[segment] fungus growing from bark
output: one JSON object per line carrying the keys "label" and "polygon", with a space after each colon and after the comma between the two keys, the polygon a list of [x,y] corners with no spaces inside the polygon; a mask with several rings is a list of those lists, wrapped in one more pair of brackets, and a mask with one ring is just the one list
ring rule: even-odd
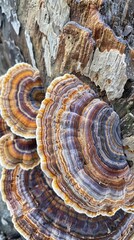
{"label": "fungus growing from bark", "polygon": [[17,136],[16,136],[10,132],[1,137],[0,140],[0,161],[1,165],[7,169],[12,169],[19,165],[25,170],[33,168],[39,164],[39,157],[37,153],[36,139],[27,139]]}
{"label": "fungus growing from bark", "polygon": [[6,203],[12,215],[14,224],[16,228],[26,239],[37,240],[76,240],[80,239],[86,240],[90,239],[103,240],[127,240],[134,236],[134,214],[126,213],[120,210],[112,217],[99,216],[95,218],[90,218],[83,214],[79,214],[70,207],[66,206],[64,202],[57,196],[48,184],[46,177],[38,166],[31,170],[25,171],[19,167],[13,170],[3,170],[2,177],[2,193],[3,199]]}
{"label": "fungus growing from bark", "polygon": [[42,103],[37,118],[37,147],[38,153],[41,159],[41,166],[46,175],[52,179],[52,186],[55,192],[64,200],[66,204],[74,208],[77,212],[86,214],[91,217],[99,215],[104,215],[109,216],[114,215],[117,210],[121,208],[127,211],[133,211],[134,201],[133,203],[134,176],[131,172],[123,151],[120,133],[119,122],[119,118],[115,111],[105,102],[100,100],[90,88],[90,87],[82,83],[78,78],[73,75],[65,74],[64,76],[54,79],[46,91],[46,98]]}
{"label": "fungus growing from bark", "polygon": [[[86,240],[90,239],[103,240],[126,240],[134,238],[134,215],[123,211],[133,212],[133,205],[134,175],[130,169],[123,152],[119,124],[119,117],[107,103],[98,99],[96,94],[89,86],[82,83],[78,78],[73,75],[67,74],[52,81],[46,92],[45,98],[42,102],[40,109],[39,106],[43,96],[43,89],[41,80],[38,73],[30,65],[22,63],[12,67],[2,79],[1,101],[2,115],[10,127],[1,134],[0,143],[0,156],[1,164],[8,169],[3,169],[1,181],[1,190],[3,199],[6,203],[12,216],[13,222],[16,228],[26,239],[37,240],[76,240],[80,239]],[[41,166],[36,166],[39,162],[40,156]],[[36,137],[36,139],[26,139],[24,138]],[[19,106],[19,110],[15,111],[16,106]],[[32,83],[36,81],[36,86]],[[36,150],[38,150],[39,158],[36,151]]]}
{"label": "fungus growing from bark", "polygon": [[39,70],[35,69],[30,65],[25,63],[19,63],[9,69],[7,73],[3,76],[2,83],[0,101],[0,105],[2,118],[6,121],[7,125],[11,128],[11,131],[17,135],[27,138],[35,138],[36,125],[36,121],[35,121],[38,110],[41,102],[44,97],[44,92],[41,79],[39,75]]}
{"label": "fungus growing from bark", "polygon": [[[4,120],[1,116],[1,108],[0,110],[0,138],[4,135],[9,132],[9,128]],[[1,95],[2,84],[3,78],[4,80],[4,75],[0,76],[0,93]]]}

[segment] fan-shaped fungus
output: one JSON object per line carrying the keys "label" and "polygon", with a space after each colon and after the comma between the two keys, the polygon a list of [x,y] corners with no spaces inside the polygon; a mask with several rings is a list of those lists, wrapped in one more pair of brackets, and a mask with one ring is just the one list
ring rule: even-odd
{"label": "fan-shaped fungus", "polygon": [[18,164],[25,170],[33,168],[39,164],[39,157],[37,153],[37,148],[35,139],[27,139],[20,137],[16,136],[10,132],[10,133],[5,134],[4,136],[0,138],[0,161],[1,165],[7,169],[11,169],[15,168]]}
{"label": "fan-shaped fungus", "polygon": [[[133,202],[134,176],[128,165],[123,152],[119,126],[119,117],[107,103],[98,99],[94,91],[92,91],[89,86],[83,84],[76,76],[67,74],[52,81],[46,92],[46,97],[39,110],[39,106],[44,94],[41,80],[37,71],[27,64],[23,63],[13,66],[1,79],[2,84],[0,101],[2,116],[10,127],[12,132],[7,128],[7,132],[3,130],[0,140],[0,157],[2,165],[6,168],[15,168],[12,170],[4,169],[2,173],[1,188],[3,199],[6,203],[12,215],[14,224],[16,228],[26,239],[37,240],[101,240],[124,240],[133,239],[134,235],[134,215],[123,211],[124,210],[133,212],[134,200]],[[41,161],[41,170],[39,166],[35,167],[39,162],[39,158],[36,151],[36,141],[37,139],[37,148]],[[36,130],[36,140],[26,139],[22,138],[35,138],[35,132]],[[107,216],[97,216],[101,214]],[[15,132],[18,136],[14,135]]]}
{"label": "fan-shaped fungus", "polygon": [[13,221],[16,228],[26,239],[37,240],[62,240],[60,239],[69,240],[94,240],[92,239],[99,240],[127,240],[134,236],[134,214],[126,213],[120,210],[112,217],[99,216],[95,218],[89,218],[84,214],[80,214],[76,212],[71,208],[65,205],[63,201],[58,197],[48,185],[46,181],[46,178],[42,171],[37,167],[31,170],[25,171],[19,167],[15,167],[17,168],[13,170],[3,170],[2,177],[2,190],[3,200],[6,201],[8,207],[13,217]]}
{"label": "fan-shaped fungus", "polygon": [[119,117],[107,103],[98,99],[93,91],[88,86],[83,84],[78,78],[73,75],[66,74],[62,77],[56,78],[50,85],[47,90],[45,99],[42,103],[37,118],[37,147],[41,162],[42,169],[48,177],[52,178],[52,186],[55,192],[64,200],[66,204],[74,208],[77,212],[86,214],[91,217],[96,216],[100,214],[110,216],[114,214],[117,210],[121,208],[129,211],[133,211],[134,202],[133,201],[134,177],[131,173],[123,152],[122,144],[120,136],[119,121]]}
{"label": "fan-shaped fungus", "polygon": [[[7,133],[9,132],[9,128],[6,123],[1,116],[1,109],[0,112],[0,137],[1,137]],[[0,93],[1,95],[2,84],[3,78],[4,80],[4,75],[0,76]]]}
{"label": "fan-shaped fungus", "polygon": [[44,97],[44,93],[41,79],[39,75],[39,70],[35,69],[30,65],[25,63],[19,63],[9,69],[7,73],[3,76],[2,81],[2,86],[0,100],[1,115],[11,129],[11,131],[17,135],[27,138],[35,138],[36,123],[35,119],[41,102]]}

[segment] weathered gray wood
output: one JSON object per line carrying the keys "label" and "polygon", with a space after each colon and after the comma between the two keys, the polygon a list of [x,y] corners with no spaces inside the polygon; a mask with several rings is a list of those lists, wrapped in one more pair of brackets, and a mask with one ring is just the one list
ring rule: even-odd
{"label": "weathered gray wood", "polygon": [[[25,61],[39,68],[46,87],[54,77],[62,74],[66,72],[72,72],[79,75],[82,80],[90,84],[92,80],[100,89],[99,94],[108,99],[120,116],[123,141],[128,159],[132,165],[134,148],[134,91],[134,0],[104,0],[36,0],[0,0],[0,75],[4,74],[8,68],[18,62]],[[5,210],[5,206],[0,200],[0,218],[1,222],[0,227],[0,239],[7,239],[3,234],[11,235],[12,229],[11,221],[9,217],[9,213]],[[10,228],[5,224],[9,224]],[[17,237],[15,239],[22,239]]]}

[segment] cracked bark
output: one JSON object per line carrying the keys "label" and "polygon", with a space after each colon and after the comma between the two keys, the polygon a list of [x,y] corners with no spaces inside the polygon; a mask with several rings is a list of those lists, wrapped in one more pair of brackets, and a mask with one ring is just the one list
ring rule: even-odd
{"label": "cracked bark", "polygon": [[[123,141],[128,159],[132,165],[134,146],[134,108],[133,104],[134,100],[134,10],[134,4],[133,0],[124,0],[120,1],[116,0],[105,1],[101,0],[60,0],[56,1],[50,0],[11,0],[0,0],[0,75],[3,75],[9,67],[13,66],[15,63],[24,61],[29,63],[38,68],[44,81],[45,88],[49,85],[50,81],[55,77],[67,72],[73,73],[80,77],[85,82],[89,84],[94,88],[98,95],[111,104],[120,116]],[[0,231],[4,234],[11,235],[10,231],[4,232],[4,228],[1,219]],[[2,240],[7,238],[3,235]],[[3,218],[3,212],[0,217]]]}

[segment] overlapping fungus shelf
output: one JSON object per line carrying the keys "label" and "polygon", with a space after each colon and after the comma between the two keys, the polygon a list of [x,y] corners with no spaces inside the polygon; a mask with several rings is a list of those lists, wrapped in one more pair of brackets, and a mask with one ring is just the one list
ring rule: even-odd
{"label": "overlapping fungus shelf", "polygon": [[60,199],[48,185],[45,176],[41,170],[38,166],[31,170],[26,171],[17,166],[14,170],[3,170],[1,182],[2,182],[1,186],[3,198],[4,201],[6,201],[8,207],[13,217],[13,221],[16,228],[26,239],[37,240],[62,240],[60,239],[69,240],[77,240],[81,239],[86,240],[90,239],[91,240],[95,239],[98,240],[125,240],[132,239],[134,235],[134,215],[129,213],[124,212],[120,210],[112,217],[99,216],[95,218],[89,218],[84,214],[80,214],[76,212],[70,207],[65,205],[63,200]]}
{"label": "overlapping fungus shelf", "polygon": [[[8,133],[9,129],[9,128],[6,123],[1,116],[1,109],[0,111],[0,136],[1,138],[4,134]],[[4,75],[0,77],[0,95],[1,93],[2,83],[4,76]]]}
{"label": "overlapping fungus shelf", "polygon": [[1,113],[0,115],[0,138],[4,135],[9,132],[9,128],[6,123],[1,116]]}
{"label": "overlapping fungus shelf", "polygon": [[119,125],[119,118],[115,111],[106,103],[97,98],[96,94],[86,85],[81,82],[78,78],[73,75],[65,74],[64,76],[54,79],[47,90],[45,99],[42,103],[37,118],[37,147],[38,153],[41,159],[41,166],[46,175],[52,179],[52,186],[54,190],[64,201],[68,205],[74,208],[77,212],[86,214],[91,217],[97,216],[98,214],[110,216],[114,214],[117,210],[121,208],[132,212],[134,204],[133,196],[134,184],[134,177],[129,167],[123,152],[122,144]]}
{"label": "overlapping fungus shelf", "polygon": [[35,119],[41,102],[44,97],[44,93],[41,79],[39,75],[39,70],[35,69],[30,65],[25,63],[19,63],[14,66],[10,68],[6,74],[2,78],[2,82],[0,102],[1,114],[6,123],[11,127],[11,131],[17,135],[27,138],[35,138],[36,123]]}
{"label": "overlapping fungus shelf", "polygon": [[20,137],[16,136],[10,132],[0,138],[0,164],[7,169],[12,169],[19,165],[25,170],[33,168],[39,164],[39,157],[37,153],[36,139],[27,139]]}

